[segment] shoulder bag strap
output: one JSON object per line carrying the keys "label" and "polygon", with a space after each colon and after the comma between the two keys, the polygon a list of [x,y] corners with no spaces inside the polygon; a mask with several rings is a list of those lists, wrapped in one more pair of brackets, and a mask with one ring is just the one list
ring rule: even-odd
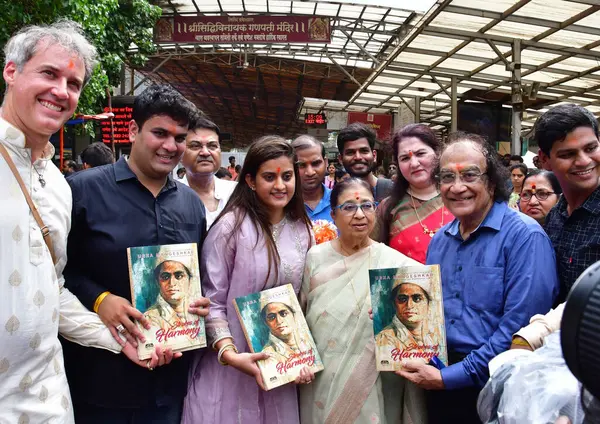
{"label": "shoulder bag strap", "polygon": [[29,207],[36,221],[42,232],[43,238],[50,252],[53,263],[57,263],[49,229],[44,223],[26,187],[26,186],[8,152],[2,143],[0,143],[0,153],[7,163],[18,183]]}

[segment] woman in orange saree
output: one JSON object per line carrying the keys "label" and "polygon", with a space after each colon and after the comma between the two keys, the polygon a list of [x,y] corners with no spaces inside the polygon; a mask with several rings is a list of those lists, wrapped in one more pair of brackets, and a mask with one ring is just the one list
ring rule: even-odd
{"label": "woman in orange saree", "polygon": [[440,143],[431,128],[423,124],[410,124],[396,131],[393,137],[394,155],[398,162],[398,178],[394,186],[393,194],[384,200],[378,210],[377,223],[372,234],[373,239],[385,243],[394,249],[415,260],[424,264],[428,246],[434,234],[453,219],[452,215],[444,206],[432,174],[439,150]]}

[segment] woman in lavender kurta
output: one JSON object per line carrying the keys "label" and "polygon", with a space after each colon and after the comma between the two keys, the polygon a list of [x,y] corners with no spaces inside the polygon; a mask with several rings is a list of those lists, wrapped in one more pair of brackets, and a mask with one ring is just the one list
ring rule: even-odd
{"label": "woman in lavender kurta", "polygon": [[[299,292],[306,254],[311,244],[311,230],[300,193],[300,183],[291,146],[280,137],[268,136],[255,141],[249,148],[238,185],[235,189],[228,204],[211,228],[203,245],[201,257],[202,288],[205,296],[211,299],[210,315],[205,319],[209,348],[198,354],[191,368],[188,393],[184,405],[183,424],[209,423],[299,424],[297,385],[288,384],[267,392],[260,389],[261,379],[256,360],[269,358],[266,353],[251,354],[232,302],[235,298],[289,283]],[[224,351],[221,359],[230,366],[220,365],[217,359],[217,350],[233,342],[240,353],[230,350]],[[310,382],[311,376],[296,381]]]}

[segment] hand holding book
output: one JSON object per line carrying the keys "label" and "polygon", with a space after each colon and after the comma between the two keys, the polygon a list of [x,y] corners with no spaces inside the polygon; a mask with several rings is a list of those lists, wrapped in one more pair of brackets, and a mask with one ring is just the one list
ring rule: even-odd
{"label": "hand holding book", "polygon": [[256,362],[260,360],[264,360],[269,358],[268,354],[264,353],[237,353],[231,350],[229,350],[223,354],[222,358],[227,364],[248,375],[255,378],[256,382],[264,392],[265,389],[261,373]]}
{"label": "hand holding book", "polygon": [[137,348],[133,346],[129,343],[125,343],[123,347],[122,353],[126,356],[133,362],[138,365],[151,371],[157,367],[167,365],[174,359],[180,358],[183,354],[180,352],[174,352],[169,348],[164,348],[160,345],[155,348],[149,360],[139,360],[138,357]]}
{"label": "hand holding book", "polygon": [[113,337],[119,344],[122,336],[134,347],[138,346],[137,341],[145,342],[145,338],[139,328],[135,325],[134,320],[138,321],[144,328],[149,329],[150,324],[140,311],[133,307],[127,299],[109,293],[102,301],[98,308],[97,313],[102,321],[109,329]]}
{"label": "hand holding book", "polygon": [[444,390],[445,387],[442,378],[440,370],[430,365],[426,364],[420,359],[410,359],[402,361],[402,369],[395,371],[396,374],[410,381],[422,389],[431,390]]}

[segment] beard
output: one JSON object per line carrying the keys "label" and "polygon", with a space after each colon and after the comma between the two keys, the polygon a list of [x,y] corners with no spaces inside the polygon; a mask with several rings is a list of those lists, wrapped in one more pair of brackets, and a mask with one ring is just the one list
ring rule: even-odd
{"label": "beard", "polygon": [[[347,166],[345,166],[346,171],[353,177],[362,178],[366,177],[372,172],[372,168],[373,164],[368,162],[352,162]],[[364,169],[356,170],[355,167],[361,164]]]}

